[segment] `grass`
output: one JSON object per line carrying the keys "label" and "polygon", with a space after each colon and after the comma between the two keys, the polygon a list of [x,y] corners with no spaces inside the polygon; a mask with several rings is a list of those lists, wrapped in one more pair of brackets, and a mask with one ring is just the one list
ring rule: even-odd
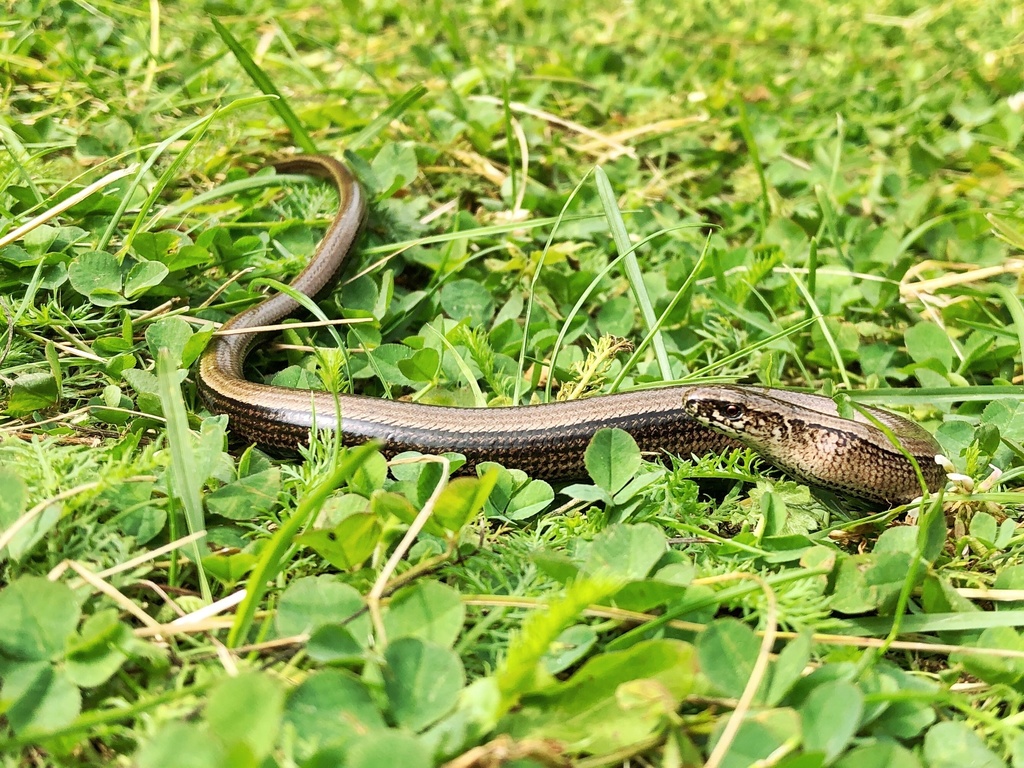
{"label": "grass", "polygon": [[[4,411],[0,444],[0,751],[4,764],[181,766],[185,743],[191,765],[633,765],[1019,765],[1024,749],[1023,537],[1018,533],[1024,433],[1021,301],[1024,18],[1014,3],[776,3],[634,3],[606,12],[587,4],[300,4],[8,4],[0,28],[0,373]],[[214,327],[302,268],[335,208],[323,186],[258,170],[299,146],[347,158],[373,203],[354,266],[322,311],[362,322],[329,328],[297,324],[254,354],[249,375],[293,386],[328,386],[425,402],[496,405],[712,377],[833,391],[909,414],[936,435],[957,476],[941,497],[889,511],[813,494],[744,453],[649,463],[622,434],[606,433],[590,448],[591,483],[560,490],[498,467],[449,481],[444,461],[387,462],[371,448],[343,455],[328,435],[285,463],[228,440],[231,430],[199,405],[190,371]]]}

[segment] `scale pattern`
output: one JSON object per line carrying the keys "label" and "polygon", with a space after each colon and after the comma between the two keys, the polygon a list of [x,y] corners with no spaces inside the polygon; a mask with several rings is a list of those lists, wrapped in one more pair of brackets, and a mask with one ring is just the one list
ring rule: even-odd
{"label": "scale pattern", "polygon": [[[642,450],[657,455],[704,455],[749,445],[781,469],[810,483],[878,502],[902,503],[920,495],[920,485],[908,459],[867,419],[840,419],[833,401],[825,397],[754,387],[673,387],[600,396],[578,401],[487,409],[453,408],[290,389],[247,381],[242,363],[256,342],[259,333],[243,331],[277,323],[300,309],[297,301],[280,293],[234,317],[222,328],[237,333],[215,337],[201,358],[196,379],[201,397],[212,412],[228,414],[232,430],[247,439],[275,451],[292,451],[309,438],[310,427],[341,429],[346,445],[378,439],[389,456],[412,449],[426,453],[457,452],[467,456],[466,472],[482,461],[494,461],[552,481],[585,477],[583,454],[596,430],[617,426],[633,435]],[[338,277],[365,219],[365,202],[359,186],[342,163],[325,156],[303,156],[275,165],[279,171],[309,174],[333,182],[340,196],[339,212],[310,263],[292,282],[293,289],[315,298]],[[931,435],[910,421],[881,410],[870,411],[893,431],[921,466],[930,490],[938,490],[945,478],[933,460],[938,447]],[[741,430],[726,415],[729,405],[741,405],[746,418]]]}

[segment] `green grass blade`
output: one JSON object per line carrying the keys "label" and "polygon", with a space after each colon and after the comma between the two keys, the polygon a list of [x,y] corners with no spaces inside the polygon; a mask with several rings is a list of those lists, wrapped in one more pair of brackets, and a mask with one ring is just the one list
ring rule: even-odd
{"label": "green grass blade", "polygon": [[1015,328],[1019,347],[1018,354],[1022,362],[1024,362],[1024,307],[1021,303],[1019,297],[1007,286],[1000,284],[995,284],[991,286],[991,291],[1002,299],[1007,310],[1010,314],[1013,321],[1013,327]]}
{"label": "green grass blade", "polygon": [[[674,310],[678,303],[687,293],[696,280],[704,264],[708,251],[710,239],[706,239],[705,244],[697,261],[684,282],[659,318],[655,327],[659,328],[663,325],[667,318]],[[648,333],[623,365],[621,370],[612,383],[609,392],[616,392],[625,377],[653,341],[656,334],[653,330]]]}
{"label": "green grass blade", "polygon": [[232,647],[239,645],[247,636],[258,608],[270,584],[274,581],[284,566],[283,555],[293,543],[295,538],[312,519],[335,488],[348,479],[377,449],[377,444],[370,442],[351,449],[342,458],[332,473],[304,497],[293,514],[285,520],[261,552],[259,560],[247,580],[246,595],[239,607],[227,639],[227,646]]}
{"label": "green grass blade", "polygon": [[379,114],[358,133],[347,141],[347,151],[354,151],[365,145],[379,133],[386,126],[395,120],[417,101],[427,93],[426,87],[421,84],[417,84],[404,93]]}
{"label": "green grass blade", "polygon": [[594,170],[598,192],[618,253],[623,256],[626,276],[643,320],[646,332],[653,335],[651,341],[662,377],[667,380],[673,377],[671,367],[664,341],[659,332],[658,319],[643,281],[643,276],[609,180],[602,168],[598,167]]}
{"label": "green grass blade", "polygon": [[760,236],[763,240],[770,219],[771,209],[769,186],[757,144],[750,123],[749,116],[744,99],[740,96],[736,101],[738,112],[738,126],[746,144],[751,162],[754,166],[759,182],[761,193],[760,220]]}
{"label": "green grass blade", "polygon": [[881,403],[898,401],[902,404],[931,404],[944,403],[987,402],[1000,398],[1009,398],[1024,400],[1024,386],[1010,385],[994,385],[992,386],[908,388],[889,388],[869,390],[851,390],[846,393],[853,401],[868,403]]}
{"label": "green grass blade", "polygon": [[[632,247],[627,253],[618,255],[601,269],[579,297],[561,325],[560,331],[550,353],[553,368],[573,320],[585,307],[588,299],[599,286],[602,280],[630,253],[634,252],[645,244],[654,240],[669,232],[690,228],[694,225],[686,224],[653,233]],[[644,350],[653,334],[648,334],[631,359],[636,359]],[[549,376],[545,388],[545,402],[550,401],[553,376]],[[676,304],[673,302],[659,320],[659,325]],[[691,283],[689,279],[680,290],[680,296]],[[611,391],[614,391],[623,374],[613,384]]]}
{"label": "green grass blade", "polygon": [[305,152],[314,154],[318,151],[316,146],[285,98],[269,78],[224,25],[215,16],[210,16],[211,22],[218,34],[234,55],[243,69],[263,93],[277,98],[270,104],[288,128],[296,144]]}
{"label": "green grass blade", "polygon": [[[546,241],[531,280],[525,309],[523,338],[520,347],[517,373],[512,400],[512,404],[520,404],[524,383],[524,373],[528,356],[529,334],[535,299],[536,288],[555,234],[566,213],[585,183],[589,172],[575,186],[563,205],[558,216],[554,218],[552,229]],[[551,362],[552,367],[556,362],[553,358]],[[481,230],[472,230],[477,234]],[[509,225],[514,229],[516,224]]]}
{"label": "green grass blade", "polygon": [[[917,614],[904,615],[900,619],[901,634],[976,631],[997,627],[1017,627],[1024,626],[1024,610],[1012,610]],[[845,619],[835,631],[835,634],[864,637],[888,635],[892,630],[895,620],[892,616]]]}
{"label": "green grass blade", "polygon": [[750,353],[756,350],[772,344],[802,330],[816,321],[817,317],[812,317],[800,321],[747,346],[740,350],[720,358],[714,362],[692,372],[681,383],[700,380],[710,375],[712,371],[735,362],[749,357]]}
{"label": "green grass blade", "polygon": [[791,278],[809,307],[813,310],[813,316],[816,320],[831,354],[837,370],[846,389],[852,389],[852,384],[847,371],[836,341],[826,322],[826,317],[821,313],[813,295],[811,295],[806,286],[792,270],[788,270]]}
{"label": "green grass blade", "polygon": [[832,241],[833,246],[840,258],[845,263],[847,260],[846,255],[843,249],[841,240],[836,221],[836,212],[828,193],[825,188],[820,185],[816,185],[814,191],[824,222],[826,228]]}
{"label": "green grass blade", "polygon": [[[205,518],[201,498],[201,486],[205,479],[196,464],[188,426],[187,416],[178,381],[177,370],[169,353],[162,348],[157,355],[157,376],[161,403],[167,423],[167,437],[171,458],[170,472],[173,490],[184,510],[187,528],[191,535],[206,529]],[[191,542],[190,546],[198,573],[203,600],[208,603],[212,601],[212,595],[201,559],[209,550],[204,540]]]}
{"label": "green grass blade", "polygon": [[130,203],[136,190],[156,162],[168,148],[184,136],[197,132],[201,135],[214,120],[237,109],[247,107],[266,100],[268,98],[260,96],[237,100],[216,110],[211,114],[187,125],[159,143],[147,159],[134,175],[127,187],[117,210],[97,243],[97,250],[105,250]]}

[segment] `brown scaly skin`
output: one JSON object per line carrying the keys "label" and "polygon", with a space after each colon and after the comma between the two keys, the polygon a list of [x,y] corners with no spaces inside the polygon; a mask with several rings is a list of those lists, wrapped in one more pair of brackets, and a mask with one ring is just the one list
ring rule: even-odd
{"label": "brown scaly skin", "polygon": [[[749,444],[785,472],[816,485],[889,505],[908,502],[922,492],[910,464],[875,426],[839,418],[830,398],[752,387],[717,387],[711,400],[733,397],[733,403],[743,403],[748,433],[727,418],[724,425],[697,407],[709,389],[701,386],[672,387],[593,397],[579,401],[483,409],[443,407],[258,384],[243,377],[243,362],[259,336],[255,332],[216,336],[200,359],[197,375],[199,393],[212,412],[227,414],[234,432],[270,449],[292,451],[308,439],[310,427],[341,429],[346,445],[380,439],[388,456],[410,449],[427,453],[457,452],[467,456],[467,470],[484,461],[495,461],[539,478],[557,481],[586,477],[582,455],[595,431],[616,426],[632,434],[642,451],[690,456],[717,453]],[[341,197],[338,214],[308,266],[292,282],[293,289],[315,298],[337,278],[366,218],[363,192],[345,166],[329,156],[300,156],[275,165],[280,172],[310,174],[332,182]],[[945,479],[933,458],[939,449],[932,437],[913,422],[873,408],[870,412],[891,427],[922,467],[929,490],[937,490]],[[240,330],[275,324],[299,310],[298,302],[279,293],[231,319],[221,330]]]}
{"label": "brown scaly skin", "polygon": [[917,424],[888,412],[872,408],[864,409],[893,433],[895,444],[863,414],[857,413],[850,419],[840,417],[835,402],[828,397],[765,388],[707,385],[694,387],[684,395],[684,409],[695,421],[731,436],[756,451],[785,472],[807,482],[836,491],[887,504],[904,503],[922,494],[921,481],[904,453],[914,457],[929,490],[938,490],[945,482],[944,470],[934,461],[939,448],[933,437]]}

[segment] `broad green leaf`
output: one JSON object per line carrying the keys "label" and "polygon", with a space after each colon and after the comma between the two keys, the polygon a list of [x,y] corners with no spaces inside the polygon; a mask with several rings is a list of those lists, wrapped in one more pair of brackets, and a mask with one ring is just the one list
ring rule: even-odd
{"label": "broad green leaf", "polygon": [[13,468],[0,466],[0,488],[3,488],[3,492],[0,496],[0,530],[5,530],[25,511],[29,504],[29,489],[22,478],[18,477]]}
{"label": "broad green leaf", "polygon": [[924,140],[918,139],[909,146],[909,155],[911,170],[918,175],[924,177],[930,177],[944,165],[944,157],[942,152]]}
{"label": "broad green leaf", "polygon": [[19,734],[29,730],[43,733],[57,730],[70,724],[80,713],[82,700],[78,687],[69,680],[63,669],[41,661],[8,666],[3,679],[2,695],[7,704],[5,716],[11,728]]}
{"label": "broad green leaf", "polygon": [[897,526],[888,528],[882,532],[875,544],[872,553],[876,555],[895,553],[916,554],[919,533],[912,526]]}
{"label": "broad green leaf", "polygon": [[861,261],[864,269],[874,269],[877,264],[891,265],[899,256],[897,251],[899,244],[898,238],[888,229],[879,227],[869,227],[851,247],[851,253],[855,259]]}
{"label": "broad green leaf", "polygon": [[435,348],[427,347],[415,352],[411,357],[400,360],[397,364],[399,369],[411,382],[428,383],[434,381],[438,375],[441,361],[439,352]]}
{"label": "broad green leaf", "polygon": [[860,338],[856,327],[844,319],[830,317],[825,319],[824,324],[831,336],[827,337],[819,324],[813,325],[811,331],[811,349],[807,354],[807,359],[811,361],[825,366],[831,369],[836,364],[829,339],[833,340],[842,362],[846,363],[854,360],[858,357],[860,346]]}
{"label": "broad green leaf", "polygon": [[538,550],[530,554],[530,558],[542,573],[564,585],[571,581],[578,575],[580,570],[578,564],[563,553],[549,550]]}
{"label": "broad green leaf", "polygon": [[969,613],[981,611],[974,603],[961,595],[949,582],[946,578],[941,578],[934,573],[926,575],[922,588],[922,602],[926,612],[931,613]]}
{"label": "broad green leaf", "polygon": [[959,458],[975,439],[976,428],[968,423],[956,421],[947,421],[940,425],[934,434],[942,449],[942,453],[952,460],[956,465],[962,468],[963,460]]}
{"label": "broad green leaf", "polygon": [[[62,502],[55,502],[46,506],[42,512],[37,514],[14,535],[7,547],[0,551],[0,563],[7,555],[18,561],[37,544],[57,523],[61,518],[63,507]],[[10,468],[0,467],[0,531],[7,531],[27,510],[28,490],[23,481]]]}
{"label": "broad green leaf", "polygon": [[603,334],[627,338],[637,322],[633,303],[627,296],[617,296],[604,303],[598,311],[597,320],[598,330]]}
{"label": "broad green leaf", "polygon": [[153,357],[157,357],[160,349],[167,349],[172,362],[178,367],[183,367],[183,353],[186,345],[194,333],[191,327],[183,318],[173,316],[159,319],[147,328],[145,334],[148,347]]}
{"label": "broad green leaf", "polygon": [[621,684],[615,692],[616,701],[619,707],[630,715],[639,715],[651,721],[658,719],[663,721],[673,715],[678,708],[679,702],[666,686],[657,680],[645,678],[627,681]]}
{"label": "broad green leaf", "polygon": [[567,628],[561,632],[552,644],[547,654],[543,657],[542,662],[548,673],[555,675],[574,665],[590,651],[597,641],[598,636],[593,627],[583,624],[578,624]]}
{"label": "broad green leaf", "polygon": [[[416,508],[422,508],[436,488],[441,478],[442,468],[439,463],[432,461],[423,461],[404,464],[395,464],[390,467],[390,472],[400,482],[390,490],[400,493]],[[424,455],[416,452],[405,452],[394,458],[410,458]],[[436,535],[443,535],[443,530],[438,526],[437,530],[442,532]]]}
{"label": "broad green leaf", "polygon": [[382,198],[388,198],[411,182],[416,176],[418,172],[418,166],[415,152],[411,144],[388,142],[383,145],[372,162],[372,168],[378,184],[377,195]]}
{"label": "broad green leaf", "polygon": [[6,262],[16,268],[35,266],[42,260],[42,254],[34,254],[17,245],[8,245],[0,249],[0,262]]}
{"label": "broad green leaf", "polygon": [[68,282],[67,267],[62,261],[57,263],[43,266],[40,276],[40,290],[54,291]]}
{"label": "broad green leaf", "polygon": [[875,609],[883,613],[892,610],[908,572],[912,560],[911,556],[901,552],[884,552],[849,556],[841,558],[836,575],[832,608],[842,613],[860,613]]}
{"label": "broad green leaf", "polygon": [[130,646],[132,638],[130,628],[119,621],[117,611],[113,609],[104,609],[88,617],[83,624],[80,632],[68,640],[65,667],[69,679],[77,685],[84,687],[96,687],[108,679],[122,666],[128,655],[121,649]]}
{"label": "broad green leaf", "polygon": [[[1024,590],[1024,565],[1011,565],[998,571],[992,588],[1003,590]],[[1024,609],[1024,600],[1019,601],[998,601],[995,605],[995,610],[1017,610]],[[1016,524],[1011,518],[1010,522]]]}
{"label": "broad green leaf", "polygon": [[391,715],[398,725],[418,732],[440,719],[454,707],[465,682],[465,676],[460,658],[452,650],[412,637],[406,637],[391,642],[385,651],[384,688],[388,698]]}
{"label": "broad green leaf", "polygon": [[587,471],[593,482],[613,495],[634,476],[641,463],[641,455],[635,440],[629,433],[619,429],[600,429],[592,438],[585,452],[584,460]]}
{"label": "broad green leaf", "polygon": [[446,648],[451,647],[461,631],[465,616],[465,609],[456,590],[435,581],[421,581],[399,591],[393,596],[383,617],[385,630],[389,643],[403,637],[412,637],[431,642]]}
{"label": "broad green leaf", "polygon": [[[555,495],[550,485],[542,480],[532,480],[516,490],[501,514],[511,520],[516,521],[523,521],[531,518],[548,508],[554,499]],[[479,466],[478,472],[482,471]]]}
{"label": "broad green leaf", "polygon": [[[1024,442],[1024,403],[1008,398],[994,400],[987,405],[982,413],[982,425],[990,425],[997,428],[1000,436],[1003,440],[1009,439],[1019,443]],[[993,462],[998,466],[1008,466],[1014,457],[1014,453],[1006,445],[1000,445],[993,456]]]}
{"label": "broad green leaf", "polygon": [[924,756],[929,768],[964,768],[968,765],[972,768],[1004,768],[1005,763],[989,750],[979,736],[964,723],[952,721],[939,722],[927,731],[924,741]]}
{"label": "broad green leaf", "polygon": [[132,242],[132,254],[144,262],[150,262],[165,263],[172,257],[175,250],[186,242],[179,232],[166,230],[157,232],[138,232]]}
{"label": "broad green leaf", "polygon": [[804,630],[796,637],[788,642],[778,655],[771,668],[770,681],[764,702],[770,706],[775,706],[781,703],[794,684],[801,679],[810,660],[812,645],[810,631]]}
{"label": "broad green leaf", "polygon": [[153,373],[133,368],[129,368],[122,372],[122,378],[140,395],[146,395],[157,396],[159,389],[157,377]]}
{"label": "broad green leaf", "polygon": [[842,756],[835,764],[836,768],[921,768],[921,764],[916,755],[892,740],[872,741],[859,745]]}
{"label": "broad green leaf", "polygon": [[596,536],[584,549],[582,566],[584,571],[591,575],[624,580],[637,580],[645,578],[667,550],[665,535],[652,524],[642,523],[638,524],[618,524],[610,526]]}
{"label": "broad green leaf", "polygon": [[372,494],[383,488],[387,477],[388,468],[386,457],[378,453],[371,456],[354,472],[348,483],[348,489],[366,498],[370,498]]}
{"label": "broad green leaf", "polygon": [[649,611],[654,608],[683,598],[687,593],[686,585],[664,581],[656,577],[633,581],[624,585],[614,596],[614,603],[617,607],[628,610],[641,611]]}
{"label": "broad green leaf", "polygon": [[1018,732],[1011,742],[1011,764],[1013,768],[1022,768],[1024,765],[1024,733]]}
{"label": "broad green leaf", "polygon": [[124,282],[124,293],[127,298],[132,299],[144,293],[150,288],[160,284],[169,273],[168,269],[164,264],[154,261],[144,261],[136,264],[131,268]]}
{"label": "broad green leaf", "polygon": [[947,534],[945,511],[944,506],[933,502],[930,507],[920,516],[918,534],[915,546],[920,553],[920,557],[928,563],[933,563],[942,553],[945,547]]}
{"label": "broad green leaf", "polygon": [[[869,703],[866,709],[882,710],[882,714],[871,725],[871,732],[878,736],[886,736],[903,740],[915,739],[938,719],[934,702],[939,693],[939,685],[918,675],[909,673],[893,665],[882,663],[877,666],[878,692],[885,694],[899,691],[905,694],[893,701],[876,702],[873,708]],[[863,720],[867,721],[875,712],[866,711]],[[866,693],[872,693],[865,684],[865,678],[860,682]]]}
{"label": "broad green leaf", "polygon": [[[799,715],[792,709],[781,708],[753,712],[746,717],[740,726],[721,764],[722,768],[748,768],[767,758],[789,742],[798,742],[801,732]],[[714,749],[720,739],[729,715],[719,718],[708,746],[709,751]]]}
{"label": "broad green leaf", "polygon": [[80,242],[87,234],[85,230],[74,226],[60,227],[43,224],[26,233],[21,242],[28,251],[38,254],[52,253],[65,251],[70,245]]}
{"label": "broad green leaf", "polygon": [[560,489],[563,494],[577,500],[589,502],[600,502],[609,506],[614,504],[613,496],[607,491],[599,486],[591,484],[573,484]]}
{"label": "broad green leaf", "polygon": [[[983,655],[966,653],[962,654],[956,653],[950,659],[963,664],[967,672],[990,684],[1017,685],[1024,677],[1024,659],[987,654]],[[1024,651],[1024,638],[1012,627],[990,627],[983,631],[977,641],[976,647],[1000,650],[1007,650],[1019,653]]]}
{"label": "broad green leaf", "polygon": [[954,356],[954,351],[948,332],[931,322],[923,321],[910,326],[905,332],[904,337],[908,353],[915,362],[922,363],[928,360],[937,360],[944,371],[949,372]]}
{"label": "broad green leaf", "polygon": [[214,333],[215,329],[213,325],[194,330],[191,336],[188,337],[181,351],[181,367],[188,368],[197,360],[208,344]]}
{"label": "broad green leaf", "polygon": [[727,618],[713,621],[697,638],[697,652],[702,672],[712,685],[720,694],[733,698],[740,698],[752,674],[760,647],[760,641],[749,627],[736,619]]}
{"label": "broad green leaf", "polygon": [[99,306],[111,306],[126,302],[120,295],[122,280],[119,264],[113,255],[100,251],[92,251],[78,256],[69,268],[69,281],[76,291],[89,298],[91,302]]}
{"label": "broad green leaf", "polygon": [[208,512],[233,520],[253,520],[272,509],[277,502],[281,487],[280,471],[276,466],[264,471],[243,477],[226,484],[204,497]]}
{"label": "broad green leaf", "polygon": [[806,750],[823,752],[828,763],[840,754],[857,732],[864,706],[862,693],[858,687],[848,682],[836,680],[825,682],[813,689],[802,703],[800,710],[803,727],[803,743]]}
{"label": "broad green leaf", "polygon": [[[510,513],[516,509],[513,500],[517,494],[521,492],[525,493],[530,482],[524,472],[517,470],[509,470],[493,462],[482,462],[476,466],[477,476],[482,476],[493,469],[498,471],[498,479],[485,507],[485,514],[489,517],[511,517]],[[551,500],[555,494],[551,492]]]}
{"label": "broad green leaf", "polygon": [[998,534],[998,524],[994,517],[979,509],[973,516],[970,522],[970,535],[978,540],[985,545],[992,547]]}
{"label": "broad green leaf", "polygon": [[[378,286],[376,280],[368,275],[363,275],[345,283],[342,288],[341,305],[344,309],[347,317],[372,317],[374,308],[380,299]],[[401,345],[391,345],[406,350],[402,357],[407,356],[410,350],[406,349]]]}
{"label": "broad green leaf", "polygon": [[27,508],[28,490],[23,480],[14,472],[13,468],[0,466],[0,530],[5,530],[18,519]]}
{"label": "broad green leaf", "polygon": [[341,624],[327,624],[322,625],[312,632],[306,646],[306,651],[309,657],[322,663],[346,663],[360,661],[364,655],[365,648],[355,637],[349,627]]}
{"label": "broad green leaf", "polygon": [[787,525],[788,515],[787,505],[782,495],[771,491],[760,494],[759,505],[763,522],[761,529],[763,537],[774,537],[788,533]]}
{"label": "broad green leaf", "polygon": [[[214,261],[210,251],[200,245],[186,245],[168,255],[165,263],[171,273],[179,272],[203,265],[207,265]],[[139,238],[148,233],[139,232],[136,236],[135,244],[137,245]]]}
{"label": "broad green leaf", "polygon": [[228,765],[225,747],[219,739],[206,728],[195,723],[176,721],[171,721],[163,725],[151,739],[145,742],[134,757],[134,763],[140,768],[223,768]]}
{"label": "broad green leaf", "polygon": [[201,563],[208,573],[224,585],[233,586],[241,580],[251,571],[258,559],[258,555],[253,552],[242,551],[229,554],[211,554],[203,557]]}
{"label": "broad green leaf", "polygon": [[382,732],[387,726],[365,685],[346,672],[329,669],[313,673],[288,694],[285,706],[284,721],[286,726],[293,728],[301,748],[297,751],[300,757],[305,757],[324,747],[346,745],[361,734]]}
{"label": "broad green leaf", "polygon": [[244,744],[258,760],[269,754],[275,743],[284,710],[285,691],[281,682],[267,674],[255,672],[244,672],[238,676],[226,678],[215,687],[209,696],[205,711],[206,719],[213,733],[230,748],[237,743]]}
{"label": "broad green leaf", "polygon": [[74,594],[66,585],[35,576],[23,576],[0,591],[0,650],[8,658],[20,661],[44,661],[62,656],[68,639],[74,632],[80,618],[80,605]]}
{"label": "broad green leaf", "polygon": [[642,642],[625,651],[600,654],[588,661],[566,682],[550,686],[539,693],[523,698],[520,710],[508,718],[512,735],[518,738],[545,738],[565,742],[572,751],[583,750],[599,754],[622,748],[648,737],[662,727],[667,715],[676,709],[683,697],[693,692],[697,682],[695,653],[689,644],[675,640],[655,640]]}
{"label": "broad green leaf", "polygon": [[494,313],[494,301],[490,292],[476,280],[468,279],[458,279],[446,283],[441,289],[439,298],[442,307],[449,317],[457,321],[468,320],[471,327],[488,326]]}
{"label": "broad green leaf", "polygon": [[348,570],[358,567],[371,555],[380,541],[383,529],[377,515],[369,512],[349,515],[333,528],[309,531],[297,537],[295,543],[309,547],[339,570]]}
{"label": "broad green leaf", "polygon": [[454,478],[439,496],[435,506],[434,517],[448,531],[457,532],[481,511],[498,479],[498,470],[494,467],[478,478]]}
{"label": "broad green leaf", "polygon": [[11,417],[22,417],[54,407],[59,401],[58,389],[56,380],[52,374],[48,372],[23,373],[14,379],[5,411]]}
{"label": "broad green leaf", "polygon": [[[370,498],[370,509],[379,520],[387,522],[388,517],[392,516],[410,526],[420,513],[404,495],[390,491],[375,491]],[[422,530],[430,534],[442,538],[446,535],[444,528],[431,516],[424,525]]]}
{"label": "broad green leaf", "polygon": [[289,366],[278,372],[271,378],[271,384],[294,389],[311,390],[317,389],[322,387],[319,377],[314,373],[307,370],[299,366]]}
{"label": "broad green leaf", "polygon": [[303,577],[291,583],[281,597],[275,619],[275,625],[278,635],[284,637],[314,632],[317,628],[329,624],[343,624],[349,627],[355,636],[367,637],[369,630],[368,618],[361,615],[365,608],[362,597],[356,589],[338,581],[336,577],[326,575],[317,577]]}
{"label": "broad green leaf", "polygon": [[401,731],[389,730],[384,732],[364,735],[354,740],[345,754],[345,768],[382,768],[386,766],[394,766],[404,768],[432,768],[435,764],[421,739]]}
{"label": "broad green leaf", "polygon": [[1012,518],[1007,518],[1002,521],[999,526],[995,541],[993,542],[995,549],[1006,549],[1016,534],[1016,521]]}

